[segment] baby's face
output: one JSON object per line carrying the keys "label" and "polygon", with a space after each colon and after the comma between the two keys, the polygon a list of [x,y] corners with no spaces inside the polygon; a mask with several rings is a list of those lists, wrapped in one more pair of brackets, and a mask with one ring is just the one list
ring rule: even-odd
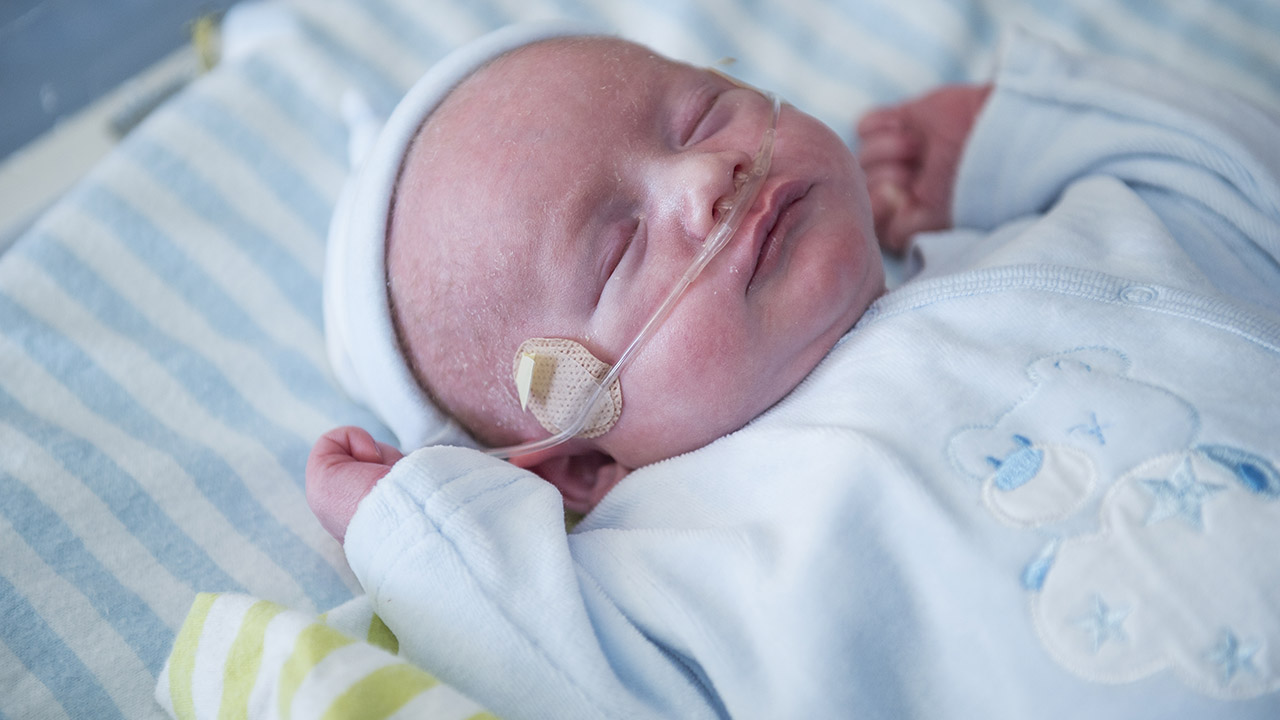
{"label": "baby's face", "polygon": [[[690,263],[719,215],[717,203],[734,196],[735,172],[748,168],[771,114],[768,99],[713,72],[670,61],[641,47],[614,39],[552,41],[523,49],[482,70],[459,87],[426,125],[408,159],[398,188],[388,259],[394,302],[409,350],[437,397],[466,423],[489,422],[483,435],[509,442],[548,434],[520,411],[511,376],[515,348],[527,337],[565,337],[581,342],[605,362],[614,362]],[[839,137],[815,119],[785,105],[778,121],[772,168],[740,230],[688,289],[669,317],[621,377],[624,404],[619,424],[593,442],[621,463],[632,468],[694,449],[740,427],[783,397],[807,375],[884,288],[863,173]],[[448,304],[465,330],[442,328]]]}

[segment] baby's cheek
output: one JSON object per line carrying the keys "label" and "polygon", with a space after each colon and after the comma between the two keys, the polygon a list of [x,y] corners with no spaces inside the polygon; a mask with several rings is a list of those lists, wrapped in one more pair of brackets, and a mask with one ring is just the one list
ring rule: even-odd
{"label": "baby's cheek", "polygon": [[634,427],[642,427],[648,444],[661,449],[661,459],[692,450],[742,426],[757,413],[758,398],[768,390],[759,381],[759,358],[747,347],[727,341],[724,334],[709,333],[698,337],[692,337],[652,366],[632,384],[633,390],[623,383],[623,420],[632,419]]}

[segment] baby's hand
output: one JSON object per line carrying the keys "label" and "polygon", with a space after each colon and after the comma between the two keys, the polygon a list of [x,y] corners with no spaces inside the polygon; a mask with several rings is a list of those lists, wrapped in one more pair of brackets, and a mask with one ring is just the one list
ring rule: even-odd
{"label": "baby's hand", "polygon": [[306,468],[306,493],[309,506],[322,525],[332,536],[341,541],[360,501],[403,455],[395,448],[385,443],[378,442],[362,429],[351,427],[344,427],[329,431],[318,440],[311,451]]}
{"label": "baby's hand", "polygon": [[914,233],[948,228],[951,224],[951,197],[960,158],[975,119],[991,91],[991,85],[945,86],[910,102],[870,111],[858,124],[857,131],[860,138],[859,159],[867,175],[876,231],[882,248],[894,254],[904,254]]}

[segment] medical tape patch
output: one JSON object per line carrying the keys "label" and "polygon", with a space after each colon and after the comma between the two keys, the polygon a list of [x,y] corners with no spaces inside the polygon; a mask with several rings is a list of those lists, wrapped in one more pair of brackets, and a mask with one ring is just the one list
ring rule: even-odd
{"label": "medical tape patch", "polygon": [[[572,340],[561,338],[531,338],[522,343],[515,355],[513,372],[523,408],[532,413],[542,426],[550,432],[558,433],[574,420],[584,404],[612,367],[593,355],[586,347]],[[577,436],[587,438],[594,438],[610,430],[619,419],[622,408],[622,395],[619,382],[615,379],[605,391]]]}

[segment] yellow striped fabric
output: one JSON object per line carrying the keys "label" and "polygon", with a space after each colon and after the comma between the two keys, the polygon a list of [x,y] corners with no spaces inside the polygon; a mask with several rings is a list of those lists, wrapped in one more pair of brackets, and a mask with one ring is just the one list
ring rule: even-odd
{"label": "yellow striped fabric", "polygon": [[223,690],[219,720],[248,717],[249,697],[260,666],[266,626],[283,608],[267,601],[260,601],[252,606],[246,614],[228,654],[224,669]]}
{"label": "yellow striped fabric", "polygon": [[179,720],[235,720],[254,716],[287,720],[383,720],[410,717],[438,720],[497,720],[492,715],[428,673],[394,655],[399,642],[363,597],[316,618],[270,602],[229,593],[198,595],[180,631],[157,688],[157,700]]}
{"label": "yellow striped fabric", "polygon": [[216,596],[201,594],[197,598],[176,639],[169,663],[169,682],[168,687],[172,708],[177,718],[192,718],[196,717],[192,695],[192,688],[196,651],[209,610]]}

